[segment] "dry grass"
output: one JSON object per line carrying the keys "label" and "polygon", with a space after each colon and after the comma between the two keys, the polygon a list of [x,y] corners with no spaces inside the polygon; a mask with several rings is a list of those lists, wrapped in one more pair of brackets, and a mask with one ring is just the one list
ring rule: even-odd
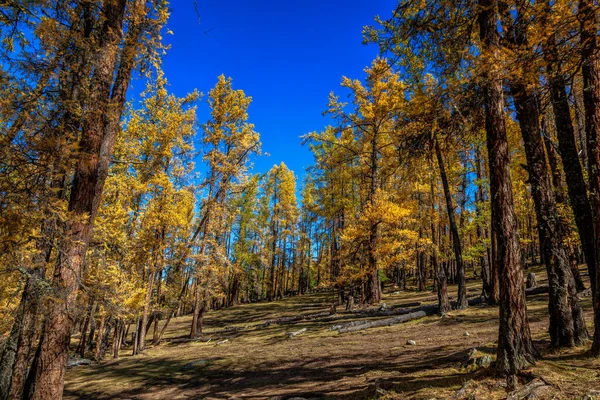
{"label": "dry grass", "polygon": [[[497,336],[497,309],[492,307],[473,307],[464,311],[453,311],[445,321],[433,316],[399,325],[343,334],[328,330],[332,322],[305,321],[292,325],[272,325],[261,329],[257,325],[276,317],[329,310],[333,293],[319,293],[268,303],[247,304],[209,313],[206,319],[204,338],[212,338],[211,342],[173,343],[173,339],[183,337],[189,332],[190,317],[183,317],[172,321],[162,344],[148,349],[144,354],[134,357],[129,356],[130,351],[124,350],[120,359],[107,361],[94,366],[74,368],[67,373],[65,398],[110,399],[258,398],[287,397],[364,399],[377,397],[404,399],[444,399],[452,396],[468,381],[472,380],[468,397],[480,399],[503,399],[507,397],[502,381],[491,368],[472,371],[460,367],[472,347],[493,353]],[[581,398],[592,389],[600,389],[600,361],[588,358],[584,347],[549,354],[547,347],[547,296],[540,295],[529,298],[528,304],[532,333],[537,347],[544,358],[527,371],[522,381],[529,381],[534,376],[540,376],[553,386],[548,398],[565,399]],[[436,299],[431,292],[406,291],[398,294],[387,293],[383,300],[389,305]],[[285,332],[307,328],[307,333],[288,340]],[[590,299],[585,299],[584,304],[590,329],[592,320]],[[469,282],[470,295],[475,295],[480,283],[475,280]],[[235,332],[222,331],[225,326],[237,326],[242,328]],[[417,346],[405,345],[408,338],[417,341]],[[229,339],[227,343],[216,346],[216,340]],[[544,274],[537,270],[541,283]]]}

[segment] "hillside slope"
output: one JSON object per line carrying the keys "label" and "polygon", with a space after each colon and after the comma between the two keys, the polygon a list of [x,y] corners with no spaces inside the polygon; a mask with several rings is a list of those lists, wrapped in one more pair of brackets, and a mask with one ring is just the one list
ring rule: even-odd
{"label": "hillside slope", "polygon": [[[404,399],[459,398],[502,399],[507,397],[502,380],[495,376],[491,368],[464,368],[463,364],[472,348],[494,355],[497,333],[497,311],[496,307],[476,306],[464,311],[453,311],[445,318],[431,316],[397,325],[343,334],[328,329],[336,323],[324,318],[289,324],[272,324],[262,328],[264,322],[275,318],[328,311],[334,294],[325,292],[289,298],[270,303],[247,304],[209,313],[206,320],[204,335],[202,341],[190,342],[185,339],[189,329],[190,317],[183,317],[172,321],[161,344],[150,348],[142,355],[130,357],[130,350],[124,349],[120,358],[87,367],[75,367],[68,372],[64,398],[112,399],[257,398],[400,398]],[[575,399],[600,389],[600,361],[586,358],[587,346],[553,354],[547,348],[547,295],[536,295],[527,298],[532,334],[543,358],[522,377],[523,385],[540,376],[546,386],[539,393],[542,398]],[[414,291],[398,292],[389,291],[384,297],[387,307],[413,302],[435,302],[435,293]],[[592,320],[590,299],[586,297],[584,305],[590,330]],[[469,296],[478,295],[479,282],[471,281]],[[307,331],[291,339],[285,333],[303,329]],[[544,283],[544,274],[537,271],[540,283]],[[416,345],[407,344],[407,340],[414,340]]]}

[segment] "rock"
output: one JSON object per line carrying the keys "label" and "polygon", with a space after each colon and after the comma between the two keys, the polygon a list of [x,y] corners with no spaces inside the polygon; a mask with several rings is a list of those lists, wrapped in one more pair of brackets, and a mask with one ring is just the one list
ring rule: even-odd
{"label": "rock", "polygon": [[406,344],[408,345],[412,345],[412,346],[416,345],[416,341],[412,340],[407,340]]}
{"label": "rock", "polygon": [[227,339],[220,341],[216,342],[216,344],[217,346],[229,342],[229,339]]}
{"label": "rock", "polygon": [[464,334],[464,336],[469,337],[467,336],[471,336],[470,335],[468,331],[465,331]]}
{"label": "rock", "polygon": [[92,361],[88,359],[80,358],[69,358],[67,362],[67,367],[69,368],[77,366],[86,365],[91,365]]}
{"label": "rock", "polygon": [[530,289],[538,287],[537,286],[537,282],[535,274],[533,272],[529,272],[526,282],[526,289]]}
{"label": "rock", "polygon": [[384,311],[388,309],[386,308],[388,308],[386,303],[382,303],[379,308],[379,311]]}
{"label": "rock", "polygon": [[491,354],[487,354],[478,350],[477,348],[472,348],[469,352],[466,360],[463,362],[462,367],[467,368],[474,370],[480,368],[486,368],[490,366],[494,362],[494,358]]}
{"label": "rock", "polygon": [[474,383],[473,380],[468,380],[452,397],[452,399],[457,399],[470,398],[471,393],[473,390]]}
{"label": "rock", "polygon": [[196,367],[202,367],[206,366],[210,364],[210,361],[206,359],[200,359],[202,360],[197,360],[190,362],[186,364],[181,368],[184,370],[188,370],[192,369]]}

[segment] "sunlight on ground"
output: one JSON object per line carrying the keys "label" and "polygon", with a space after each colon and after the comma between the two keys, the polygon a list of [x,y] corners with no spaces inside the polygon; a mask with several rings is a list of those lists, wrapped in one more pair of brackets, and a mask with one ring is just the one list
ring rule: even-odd
{"label": "sunlight on ground", "polygon": [[[299,396],[307,398],[391,398],[414,399],[449,398],[467,382],[473,380],[472,398],[491,399],[507,398],[502,382],[489,367],[469,371],[461,366],[469,351],[474,347],[494,354],[497,331],[497,308],[476,306],[464,311],[453,311],[443,321],[435,315],[397,325],[344,334],[327,329],[335,323],[328,321],[306,321],[285,325],[272,324],[265,328],[257,326],[270,319],[329,310],[333,292],[323,292],[266,303],[246,304],[207,314],[203,341],[185,342],[191,319],[187,316],[172,321],[160,346],[151,347],[142,355],[130,357],[131,349],[123,349],[120,358],[89,367],[77,367],[68,372],[65,393],[68,399],[80,398],[99,399],[260,398]],[[532,335],[545,357],[528,371],[524,382],[541,375],[551,386],[557,399],[570,399],[581,397],[591,389],[598,389],[600,362],[585,358],[586,347],[554,353],[547,353],[547,295],[538,295],[528,298]],[[418,301],[435,302],[435,294],[430,292],[402,291],[390,288],[382,300],[389,306]],[[588,324],[592,327],[591,303],[589,298],[583,302]],[[473,280],[468,283],[470,297],[478,293],[479,281]],[[307,328],[305,333],[292,339],[287,338],[286,332],[295,331]],[[544,283],[544,273],[536,268],[540,284]],[[416,346],[408,345],[406,340],[416,340]],[[232,326],[240,327],[237,331],[223,329]],[[220,345],[215,343],[226,339],[230,341]],[[457,290],[451,287],[451,295]]]}

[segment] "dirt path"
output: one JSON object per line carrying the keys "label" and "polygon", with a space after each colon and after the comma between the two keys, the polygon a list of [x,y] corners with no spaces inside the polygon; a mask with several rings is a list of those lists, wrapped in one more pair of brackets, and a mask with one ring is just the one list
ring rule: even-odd
{"label": "dirt path", "polygon": [[[67,399],[83,398],[96,399],[283,398],[293,397],[362,399],[379,397],[409,399],[450,398],[469,380],[475,380],[471,390],[472,398],[490,399],[507,397],[500,381],[490,368],[470,372],[460,366],[471,348],[476,348],[493,353],[497,334],[497,308],[475,307],[465,311],[454,311],[445,319],[433,316],[399,325],[343,334],[328,330],[333,323],[304,321],[293,325],[271,325],[265,328],[257,327],[267,320],[287,315],[308,314],[329,309],[331,294],[321,293],[286,299],[276,302],[243,305],[208,314],[206,321],[205,339],[212,338],[210,342],[184,343],[175,339],[187,335],[190,322],[189,316],[172,321],[163,344],[149,349],[141,356],[131,357],[126,349],[120,358],[92,366],[74,368],[68,372],[65,393]],[[555,354],[547,353],[547,295],[538,295],[529,299],[528,305],[533,335],[545,358],[527,372],[532,376],[543,376],[552,386],[556,398],[574,399],[600,387],[600,362],[585,358],[585,347]],[[390,305],[433,298],[431,293],[403,292],[385,295],[384,301]],[[307,332],[289,340],[285,333],[307,327]],[[589,325],[592,320],[590,302],[587,298],[584,303]],[[239,331],[223,331],[225,326],[237,326]],[[220,345],[215,342],[225,339],[230,341]],[[479,284],[474,281],[469,285],[474,289]],[[416,341],[416,345],[407,344],[408,339]]]}

